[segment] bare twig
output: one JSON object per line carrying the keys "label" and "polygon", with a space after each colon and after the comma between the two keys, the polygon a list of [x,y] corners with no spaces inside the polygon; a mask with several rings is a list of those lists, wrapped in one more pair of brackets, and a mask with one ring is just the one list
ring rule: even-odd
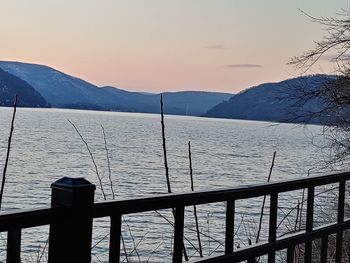
{"label": "bare twig", "polygon": [[167,185],[168,193],[172,193],[171,188],[169,175],[169,171],[167,159],[166,141],[165,134],[164,114],[163,106],[163,97],[161,93],[160,98],[160,104],[161,118],[162,136],[162,142],[164,158],[164,162],[166,179]]}
{"label": "bare twig", "polygon": [[[207,237],[209,239],[210,239],[215,242],[222,246],[224,246],[224,243],[218,240],[211,236],[208,236],[206,233],[200,232],[201,235]],[[174,226],[173,222],[172,222],[166,217],[159,212],[160,211],[155,210],[154,212],[156,213],[162,218],[166,221],[172,226]],[[196,232],[196,229],[191,229],[193,228],[186,227],[186,229],[192,232]]]}
{"label": "bare twig", "polygon": [[17,102],[17,94],[15,97],[13,109],[13,114],[11,124],[10,135],[9,135],[7,151],[6,155],[5,164],[4,166],[2,180],[0,194],[0,208],[1,210],[2,200],[5,184],[6,178],[6,173],[8,165],[9,158],[10,154],[12,137],[14,128],[14,123],[16,114]]}
{"label": "bare twig", "polygon": [[125,241],[122,234],[121,236],[120,234],[122,243],[125,256],[125,259],[127,263],[131,262],[129,260],[129,259],[126,249]]}
{"label": "bare twig", "polygon": [[[200,257],[203,257],[202,247],[200,235],[200,231],[198,221],[198,219],[196,205],[194,205],[193,208],[194,215],[196,228],[199,250]],[[194,191],[193,170],[192,167],[192,160],[191,155],[192,157],[191,150],[191,144],[189,140],[188,145],[189,163],[190,176],[191,182],[191,190]]]}
{"label": "bare twig", "polygon": [[122,217],[124,222],[128,229],[130,236],[132,240],[133,246],[134,247],[131,253],[129,254],[131,254],[134,250],[138,258],[139,262],[141,262],[141,259],[139,254],[137,248],[134,236],[133,236],[130,226],[126,220],[124,216]]}
{"label": "bare twig", "polygon": [[207,228],[208,244],[208,252],[210,256],[211,253],[211,244],[210,240],[212,240],[208,237],[210,237],[210,212],[208,212],[207,215]]}
{"label": "bare twig", "polygon": [[[260,235],[262,224],[263,217],[265,204],[266,200],[266,196],[264,196],[261,208],[260,217],[258,228],[257,234],[256,237],[255,243],[258,243],[259,241]],[[271,165],[267,182],[270,182],[271,177],[276,155],[276,150],[273,155],[272,161]]]}
{"label": "bare twig", "polygon": [[102,238],[100,238],[93,246],[92,244],[91,250],[95,248],[96,247],[108,237],[109,237],[110,233],[105,234]]}
{"label": "bare twig", "polygon": [[[149,232],[146,232],[145,235],[142,236],[131,251],[130,250],[129,255],[132,255],[133,252],[137,250],[137,249],[144,239]],[[139,258],[139,262],[141,262],[140,260]],[[123,261],[125,260],[121,261],[121,262],[125,262]]]}
{"label": "bare twig", "polygon": [[[164,112],[163,105],[164,107],[163,101],[163,97],[161,93],[160,98],[160,108],[161,118],[162,136],[162,142],[164,158],[165,173],[166,177],[167,187],[168,193],[172,193],[171,188],[169,175],[169,171],[167,159],[166,143],[165,132],[164,116]],[[188,258],[186,250],[184,244],[183,246],[183,252],[185,260],[186,261],[188,261]],[[174,217],[176,212],[175,209],[172,209],[172,210]]]}
{"label": "bare twig", "polygon": [[148,263],[154,254],[157,250],[164,242],[163,240],[155,247],[157,248],[153,249],[148,258],[146,261]]}
{"label": "bare twig", "polygon": [[191,187],[191,191],[194,191],[194,186],[193,175],[192,160],[191,146],[191,142],[189,140],[188,145],[188,150],[189,166],[190,173]]}
{"label": "bare twig", "polygon": [[[174,223],[173,223],[167,218],[158,211],[156,210],[154,211],[162,218],[166,221],[173,227],[175,227]],[[194,249],[199,253],[198,249],[197,249],[191,241],[185,236],[183,237],[185,241],[186,240],[192,247]],[[194,231],[195,231],[195,230],[188,228],[189,230]]]}
{"label": "bare twig", "polygon": [[[98,179],[100,187],[104,200],[107,200],[107,196],[104,190],[102,179],[102,177],[99,172],[98,167],[92,152],[89,146],[89,145],[80,132],[74,123],[69,120],[68,119],[69,122],[73,127],[86,147],[91,159],[94,166],[96,175]],[[113,182],[111,176],[110,160],[106,137],[104,127],[101,125],[103,136],[105,149],[108,169],[108,174],[113,201],[115,198],[115,193],[113,189]],[[139,257],[139,256],[138,252],[135,246],[135,240],[130,228],[123,216],[123,221],[127,226],[129,230],[130,235],[133,241],[134,248],[133,251],[136,251],[137,256]],[[123,236],[121,233],[121,239],[125,256],[125,260],[129,263],[129,259],[125,244],[125,241]],[[95,246],[104,239],[107,237],[105,235]],[[140,258],[139,258],[139,262],[140,262]]]}
{"label": "bare twig", "polygon": [[104,189],[103,185],[102,178],[99,173],[98,167],[96,163],[93,155],[87,142],[77,128],[73,122],[71,122],[68,118],[68,121],[73,127],[79,136],[82,141],[85,145],[92,161],[95,169],[95,172],[99,182],[101,190],[104,200],[108,200],[107,199]]}
{"label": "bare twig", "polygon": [[[303,220],[300,218],[300,214],[301,212],[299,207],[301,207],[303,203],[305,203],[307,202],[307,198],[305,198],[301,200],[303,201],[299,201],[298,199],[298,204],[291,208],[287,214],[283,217],[279,223],[276,228],[278,229],[286,219],[286,217],[287,216],[289,216],[293,211],[297,209],[297,216],[299,213],[299,217],[300,219],[296,219],[299,223],[299,228],[296,230],[301,231],[300,220]],[[337,187],[334,187],[327,189],[318,193],[314,195],[316,197],[322,194],[333,191],[333,190],[337,189]],[[287,232],[286,234],[288,234]],[[299,209],[299,212],[298,211]]]}
{"label": "bare twig", "polygon": [[99,263],[103,263],[103,261],[101,261],[99,257],[95,254],[92,255],[96,258]]}
{"label": "bare twig", "polygon": [[103,134],[104,144],[105,145],[106,157],[108,169],[108,176],[110,184],[110,188],[112,193],[112,199],[115,200],[115,193],[113,187],[113,182],[111,176],[111,169],[110,164],[109,149],[108,151],[106,136],[105,131],[103,126],[101,125],[102,130]]}
{"label": "bare twig", "polygon": [[300,205],[301,205],[299,200],[298,199],[297,210],[295,221],[294,228],[294,232],[296,232],[298,228],[298,222],[300,210]]}
{"label": "bare twig", "polygon": [[46,239],[45,244],[40,254],[40,247],[39,245],[38,250],[37,263],[40,263],[43,257],[47,247],[49,240],[50,239]]}
{"label": "bare twig", "polygon": [[[305,198],[305,187],[302,191],[302,198],[300,206],[300,210],[299,217],[300,217],[299,222],[299,231],[301,230],[302,220],[303,213],[303,209],[305,201],[304,202]],[[309,178],[310,174],[312,168],[308,170],[307,175]]]}

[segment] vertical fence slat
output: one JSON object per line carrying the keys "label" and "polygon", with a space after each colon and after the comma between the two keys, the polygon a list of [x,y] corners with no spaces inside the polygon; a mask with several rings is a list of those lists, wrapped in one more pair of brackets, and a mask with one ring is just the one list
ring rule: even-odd
{"label": "vertical fence slat", "polygon": [[121,230],[121,216],[120,214],[118,215],[114,215],[110,217],[110,235],[109,254],[109,262],[112,263],[119,263],[120,261],[120,250]]}
{"label": "vertical fence slat", "polygon": [[21,262],[21,258],[20,254],[21,250],[21,229],[17,229],[9,231],[8,230],[7,239],[7,258],[6,262],[11,263],[19,263]]}
{"label": "vertical fence slat", "polygon": [[235,200],[231,200],[231,199],[227,201],[226,212],[226,219],[225,246],[225,255],[233,253],[234,237],[234,224],[235,204]]}
{"label": "vertical fence slat", "polygon": [[326,235],[321,238],[321,257],[320,262],[323,263],[327,263],[328,261],[327,256],[328,258],[328,235]]}
{"label": "vertical fence slat", "polygon": [[175,210],[175,222],[174,239],[173,258],[173,263],[181,263],[182,261],[183,242],[184,224],[184,206],[177,206]]}
{"label": "vertical fence slat", "polygon": [[336,247],[335,262],[337,263],[341,263],[342,255],[342,251],[343,237],[343,233],[342,231],[338,231],[336,234]]}
{"label": "vertical fence slat", "polygon": [[[278,193],[272,193],[270,197],[270,207],[269,226],[269,243],[276,241],[277,222],[277,218],[278,198]],[[268,263],[274,263],[275,261],[275,251],[268,253]]]}
{"label": "vertical fence slat", "polygon": [[345,188],[346,182],[343,180],[339,182],[339,187],[338,204],[338,209],[337,222],[340,223],[344,222],[344,213],[345,195]]}
{"label": "vertical fence slat", "polygon": [[[338,204],[338,206],[337,222],[341,224],[344,220],[344,214],[345,194],[345,184],[346,186],[345,180],[343,180],[339,182]],[[340,263],[342,258],[343,235],[343,231],[338,231],[336,235],[336,254],[335,261],[338,263]]]}
{"label": "vertical fence slat", "polygon": [[[314,204],[314,186],[308,188],[307,199],[307,206],[306,225],[306,232],[311,232],[313,229],[313,224]],[[305,262],[311,262],[312,256],[312,240],[308,240],[310,241],[305,242]]]}
{"label": "vertical fence slat", "polygon": [[294,259],[295,247],[296,246],[292,245],[288,247],[287,250],[287,263],[294,263]]}

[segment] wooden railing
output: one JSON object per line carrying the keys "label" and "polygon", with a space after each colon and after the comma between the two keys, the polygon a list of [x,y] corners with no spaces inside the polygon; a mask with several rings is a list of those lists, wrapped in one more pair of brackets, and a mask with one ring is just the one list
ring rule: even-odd
{"label": "wooden railing", "polygon": [[[51,207],[37,210],[23,210],[0,214],[0,232],[8,231],[7,256],[7,262],[20,262],[21,229],[44,225],[50,225],[48,260],[50,263],[75,262],[83,263],[91,261],[92,219],[102,217],[110,217],[110,223],[109,262],[120,262],[120,243],[122,220],[122,215],[130,214],[163,209],[174,209],[175,224],[173,254],[173,262],[182,262],[185,207],[196,205],[220,202],[226,202],[226,216],[225,251],[223,255],[197,259],[191,262],[255,262],[257,257],[268,255],[268,262],[275,262],[275,253],[280,250],[287,249],[287,262],[294,262],[295,246],[301,244],[305,244],[304,255],[305,262],[312,262],[312,240],[321,239],[321,249],[320,254],[321,262],[327,262],[328,236],[336,233],[336,245],[335,262],[342,262],[343,234],[344,230],[350,229],[350,219],[344,220],[344,213],[346,181],[350,180],[350,173],[335,174],[281,182],[268,183],[202,192],[195,192],[179,194],[168,194],[160,196],[98,203],[93,203],[95,186],[83,179],[63,178],[52,184],[52,201]],[[261,196],[270,196],[269,227],[268,242],[255,244],[246,248],[234,250],[234,230],[235,204],[237,200],[252,198]],[[279,193],[307,189],[307,206],[305,231],[294,233],[280,238],[276,237],[277,223],[277,214]],[[337,222],[332,224],[314,228],[314,205],[315,187],[329,184],[338,184],[338,199]]]}

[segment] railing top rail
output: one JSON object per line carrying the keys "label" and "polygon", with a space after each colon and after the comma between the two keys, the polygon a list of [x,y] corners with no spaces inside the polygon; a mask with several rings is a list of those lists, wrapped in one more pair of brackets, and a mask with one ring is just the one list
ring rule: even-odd
{"label": "railing top rail", "polygon": [[126,214],[156,210],[161,209],[167,209],[175,207],[179,205],[185,206],[196,205],[226,201],[231,199],[238,200],[257,197],[267,195],[274,193],[279,193],[302,189],[314,186],[318,186],[336,183],[342,181],[350,180],[350,172],[341,173],[318,176],[312,176],[300,179],[283,181],[241,186],[231,188],[221,189],[175,194],[167,194],[142,198],[131,199],[127,199],[116,201],[107,201],[95,203],[94,208],[94,217],[101,217],[110,216],[114,214]]}
{"label": "railing top rail", "polygon": [[55,207],[45,206],[45,207],[34,209],[23,209],[11,211],[3,212],[0,213],[0,232],[8,231],[10,230],[27,228],[48,225],[55,219],[62,215],[63,207]]}
{"label": "railing top rail", "polygon": [[[220,202],[232,199],[237,200],[250,198],[277,193],[286,192],[316,186],[325,185],[342,181],[350,180],[350,172],[318,176],[314,176],[301,179],[251,185],[241,186],[231,188],[175,194],[166,194],[159,196],[153,196],[144,198],[128,199],[116,201],[99,202],[94,205],[94,217],[101,217],[110,216],[114,214],[126,214],[150,211],[160,209],[166,209],[175,207],[179,205],[184,206],[196,205],[209,203]],[[53,207],[47,206],[39,209],[17,210],[6,212],[0,212],[0,232],[16,229],[40,226],[50,224],[56,218],[62,215],[62,207]]]}

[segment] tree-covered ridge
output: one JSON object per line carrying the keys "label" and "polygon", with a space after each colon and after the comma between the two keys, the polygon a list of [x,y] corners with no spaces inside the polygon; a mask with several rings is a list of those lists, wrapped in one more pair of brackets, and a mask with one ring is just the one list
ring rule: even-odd
{"label": "tree-covered ridge", "polygon": [[325,101],[316,97],[304,102],[305,90],[312,92],[318,90],[326,83],[335,79],[335,76],[325,75],[310,75],[286,80],[276,83],[266,83],[253,87],[241,92],[230,99],[219,104],[208,111],[205,116],[209,117],[238,119],[267,121],[286,122],[309,123],[322,123],[321,118],[328,118],[328,116],[318,116],[314,119],[314,114],[323,109]]}

